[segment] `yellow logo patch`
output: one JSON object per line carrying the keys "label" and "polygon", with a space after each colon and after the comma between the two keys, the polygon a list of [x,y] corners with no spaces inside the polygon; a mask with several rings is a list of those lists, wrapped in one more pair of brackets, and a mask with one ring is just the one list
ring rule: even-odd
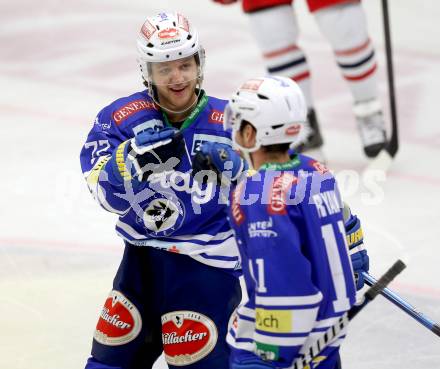
{"label": "yellow logo patch", "polygon": [[292,312],[288,310],[268,310],[257,308],[256,311],[256,327],[258,330],[275,333],[287,333],[292,332]]}
{"label": "yellow logo patch", "polygon": [[362,227],[355,232],[350,234],[347,234],[347,242],[349,247],[350,247],[364,238],[363,237]]}

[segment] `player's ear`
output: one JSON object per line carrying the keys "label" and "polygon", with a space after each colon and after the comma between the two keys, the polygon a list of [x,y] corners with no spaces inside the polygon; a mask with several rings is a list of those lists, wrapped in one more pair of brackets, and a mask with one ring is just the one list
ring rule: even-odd
{"label": "player's ear", "polygon": [[254,127],[249,123],[246,123],[241,131],[242,134],[244,147],[251,148],[255,146],[256,140],[256,131]]}

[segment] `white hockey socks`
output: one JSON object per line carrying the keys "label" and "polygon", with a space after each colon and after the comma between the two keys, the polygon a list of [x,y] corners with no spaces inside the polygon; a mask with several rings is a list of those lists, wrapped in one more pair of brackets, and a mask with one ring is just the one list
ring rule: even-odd
{"label": "white hockey socks", "polygon": [[284,76],[293,79],[298,83],[304,94],[309,109],[312,105],[312,100],[310,80],[310,72],[306,57],[303,51],[298,47],[297,42],[299,31],[296,15],[291,5],[285,5],[266,9],[253,13],[249,14],[251,30],[262,52],[267,69],[269,73]]}
{"label": "white hockey socks", "polygon": [[329,41],[334,51],[336,61],[352,93],[355,102],[367,101],[378,97],[376,70],[377,65],[374,48],[368,34],[366,17],[363,9],[360,3],[349,3],[341,5],[329,7],[314,13],[318,24],[322,33]]}

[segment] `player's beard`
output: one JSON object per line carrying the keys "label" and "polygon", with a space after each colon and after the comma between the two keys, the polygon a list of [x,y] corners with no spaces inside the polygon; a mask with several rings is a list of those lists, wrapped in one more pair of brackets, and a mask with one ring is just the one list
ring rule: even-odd
{"label": "player's beard", "polygon": [[196,88],[197,80],[193,80],[183,83],[157,87],[157,94],[160,106],[166,111],[173,113],[183,113],[189,111],[195,104],[197,100]]}

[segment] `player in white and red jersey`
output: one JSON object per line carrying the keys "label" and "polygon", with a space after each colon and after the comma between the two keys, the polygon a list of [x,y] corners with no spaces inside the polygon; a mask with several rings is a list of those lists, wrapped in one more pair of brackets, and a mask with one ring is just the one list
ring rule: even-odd
{"label": "player in white and red jersey", "polygon": [[[366,17],[360,1],[354,0],[307,0],[308,8],[313,14],[322,33],[328,40],[333,50],[336,62],[350,89],[354,102],[353,108],[365,154],[369,157],[375,157],[386,143],[386,133],[381,105],[378,98],[377,67],[375,51],[368,32]],[[305,96],[308,108],[308,117],[305,127],[308,131],[305,142],[297,147],[302,151],[321,148],[323,141],[314,107],[311,89],[310,69],[305,53],[298,44],[299,26],[293,4],[294,0],[242,0],[243,11],[248,15],[252,32],[255,37],[263,56],[269,74],[285,76],[292,79],[299,84]],[[213,0],[227,5],[237,0]]]}

